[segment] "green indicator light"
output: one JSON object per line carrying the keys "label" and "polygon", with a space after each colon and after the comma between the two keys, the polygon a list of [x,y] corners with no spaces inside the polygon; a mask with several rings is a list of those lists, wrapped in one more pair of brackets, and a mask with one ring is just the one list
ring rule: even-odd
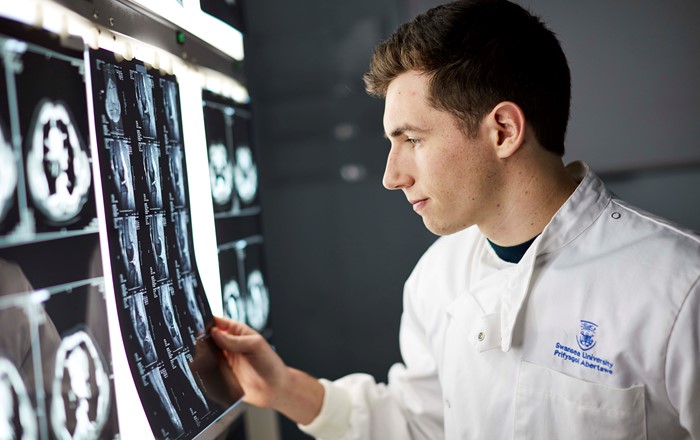
{"label": "green indicator light", "polygon": [[184,32],[180,31],[177,31],[176,34],[176,40],[178,44],[184,44],[186,38]]}

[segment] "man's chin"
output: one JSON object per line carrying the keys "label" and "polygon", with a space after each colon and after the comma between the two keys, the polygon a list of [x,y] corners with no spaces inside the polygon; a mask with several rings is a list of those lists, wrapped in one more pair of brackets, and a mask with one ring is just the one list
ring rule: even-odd
{"label": "man's chin", "polygon": [[427,218],[423,216],[423,221],[425,226],[429,231],[435,235],[440,236],[445,236],[453,234],[458,232],[468,227],[468,225],[461,227],[454,225],[439,224],[431,221]]}

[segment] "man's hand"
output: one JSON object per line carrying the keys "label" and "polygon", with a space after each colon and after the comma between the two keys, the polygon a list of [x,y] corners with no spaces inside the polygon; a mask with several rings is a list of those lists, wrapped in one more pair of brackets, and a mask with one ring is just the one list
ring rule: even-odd
{"label": "man's hand", "polygon": [[262,336],[244,324],[224,318],[215,317],[216,326],[212,330],[212,338],[223,351],[230,367],[244,391],[244,401],[258,407],[270,407],[279,411],[297,423],[309,424],[319,414],[323,401],[324,388],[318,380],[298,370],[288,367]]}

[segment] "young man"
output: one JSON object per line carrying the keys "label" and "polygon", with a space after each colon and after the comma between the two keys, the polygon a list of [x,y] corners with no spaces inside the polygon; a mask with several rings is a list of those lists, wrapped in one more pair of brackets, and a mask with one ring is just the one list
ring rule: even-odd
{"label": "young man", "polygon": [[400,341],[404,363],[391,367],[388,385],[378,384],[369,376],[357,374],[332,382],[317,380],[285,365],[258,334],[240,324],[220,318],[213,335],[243,386],[248,403],[275,408],[301,425],[304,431],[322,439],[559,439],[700,439],[700,237],[617,200],[583,162],[564,167],[562,159],[570,98],[570,77],[566,59],[555,36],[535,16],[505,0],[475,0],[439,6],[404,25],[376,49],[365,80],[368,92],[385,98],[384,130],[391,144],[384,179],[387,189],[401,189],[429,230],[442,236],[423,256],[405,285]]}

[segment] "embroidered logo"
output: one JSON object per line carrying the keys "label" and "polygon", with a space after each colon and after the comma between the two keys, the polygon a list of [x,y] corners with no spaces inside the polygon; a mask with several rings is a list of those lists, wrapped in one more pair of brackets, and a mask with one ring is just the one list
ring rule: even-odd
{"label": "embroidered logo", "polygon": [[580,332],[575,336],[580,350],[561,342],[555,342],[553,355],[563,360],[576,365],[600,372],[613,375],[613,362],[603,358],[599,357],[594,353],[587,351],[594,347],[597,343],[596,336],[598,325],[590,321],[584,320],[579,320]]}
{"label": "embroidered logo", "polygon": [[597,324],[584,320],[580,320],[580,327],[581,329],[576,339],[580,348],[585,351],[589,350],[596,345],[595,335],[596,337]]}

